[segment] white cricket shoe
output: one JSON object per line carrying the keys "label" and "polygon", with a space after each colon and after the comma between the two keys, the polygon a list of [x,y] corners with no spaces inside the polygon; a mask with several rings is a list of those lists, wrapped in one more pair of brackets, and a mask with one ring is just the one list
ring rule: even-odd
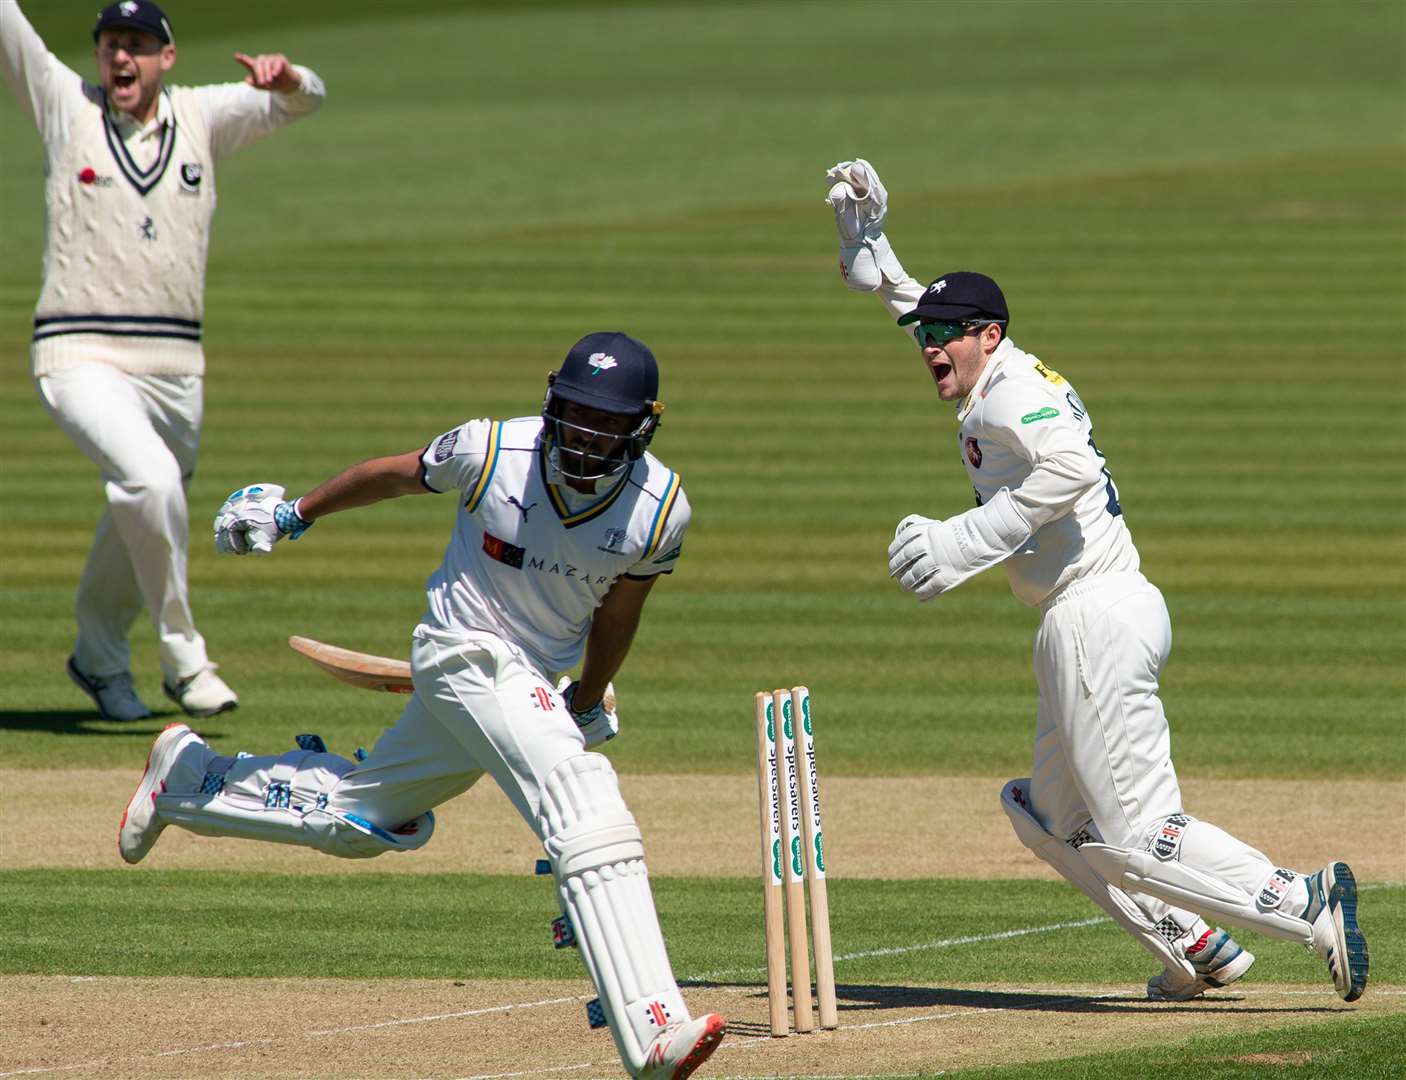
{"label": "white cricket shoe", "polygon": [[156,807],[156,797],[167,790],[169,779],[184,752],[195,745],[204,745],[202,739],[183,723],[174,723],[167,726],[154,740],[139,784],[124,811],[119,825],[118,846],[122,858],[131,865],[141,861],[155,843],[165,826]]}
{"label": "white cricket shoe", "polygon": [[1301,917],[1312,924],[1313,942],[1310,947],[1326,962],[1336,990],[1345,1001],[1354,1001],[1362,996],[1368,981],[1369,957],[1365,939],[1357,926],[1357,892],[1354,875],[1346,863],[1336,862],[1305,878],[1309,896],[1308,907]]}
{"label": "white cricket shoe", "polygon": [[1188,981],[1182,973],[1167,969],[1147,982],[1147,999],[1157,1001],[1185,1001],[1198,997],[1210,989],[1226,987],[1238,980],[1249,970],[1255,959],[1254,955],[1234,941],[1228,933],[1219,928],[1209,929],[1192,945],[1185,950],[1185,955],[1197,977]]}
{"label": "white cricket shoe", "polygon": [[672,1025],[659,1034],[652,1042],[646,1055],[646,1064],[638,1075],[643,1080],[683,1080],[694,1072],[714,1051],[726,1033],[725,1019],[715,1012],[698,1018]]}
{"label": "white cricket shoe", "polygon": [[100,716],[105,720],[128,721],[150,717],[152,713],[136,692],[132,674],[126,671],[111,676],[91,676],[84,673],[77,667],[74,656],[70,656],[67,662],[67,672],[72,681],[87,693],[92,699]]}
{"label": "white cricket shoe", "polygon": [[181,679],[174,685],[168,682],[162,683],[165,695],[176,703],[189,715],[195,717],[207,717],[235,709],[238,704],[238,696],[215,672],[216,665],[209,664],[194,674]]}

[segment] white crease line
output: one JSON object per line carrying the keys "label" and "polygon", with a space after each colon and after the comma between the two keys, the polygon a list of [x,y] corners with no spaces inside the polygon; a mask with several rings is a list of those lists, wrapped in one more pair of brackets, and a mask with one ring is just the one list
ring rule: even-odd
{"label": "white crease line", "polygon": [[[1083,927],[1112,922],[1106,915],[1085,919],[987,934],[959,937],[914,945],[877,949],[839,955],[833,958],[836,963],[883,956],[890,956],[957,946],[1009,939],[1040,933]],[[709,972],[684,978],[683,982],[699,982],[762,973],[766,970],[764,966]]]}

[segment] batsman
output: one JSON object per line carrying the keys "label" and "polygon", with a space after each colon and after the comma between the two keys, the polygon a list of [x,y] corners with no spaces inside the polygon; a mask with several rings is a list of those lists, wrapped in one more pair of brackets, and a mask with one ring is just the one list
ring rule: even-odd
{"label": "batsman", "polygon": [[900,522],[889,550],[889,570],[903,590],[927,602],[1000,563],[1017,598],[1041,612],[1032,654],[1039,693],[1032,775],[1005,784],[1000,800],[1021,842],[1105,910],[1164,965],[1146,986],[1150,1000],[1185,1000],[1242,978],[1254,957],[1206,917],[1307,946],[1323,958],[1340,997],[1355,1001],[1367,986],[1368,952],[1357,922],[1357,886],[1348,864],[1336,861],[1311,874],[1287,869],[1220,828],[1185,812],[1157,682],[1171,647],[1171,626],[1162,594],[1143,574],[1114,479],[1096,442],[1087,407],[1067,380],[1010,340],[1008,303],[993,279],[971,271],[950,272],[924,286],[906,274],[884,232],[887,191],[868,161],[841,161],[826,174],[839,235],[842,276],[852,290],[876,293],[891,316],[914,338],[939,398],[956,407],[958,448],[979,505],[943,520],[911,514]]}
{"label": "batsman", "polygon": [[[399,719],[360,762],[326,752],[314,736],[284,755],[231,757],[217,754],[184,723],[160,733],[119,828],[119,852],[128,863],[140,862],[168,824],[203,834],[305,845],[338,857],[361,858],[422,847],[434,832],[434,809],[490,774],[545,845],[568,924],[599,995],[599,1009],[631,1076],[682,1080],[708,1058],[726,1032],[721,1015],[691,1017],[671,970],[650,890],[640,833],[606,757],[589,749],[617,733],[618,718],[605,702],[607,688],[630,649],[646,600],[659,578],[676,566],[691,512],[678,476],[648,451],[662,414],[655,357],[643,343],[621,332],[601,332],[577,341],[549,380],[541,415],[505,420],[473,419],[432,439],[424,448],[355,464],[298,499],[286,500],[281,486],[255,483],[232,494],[215,517],[215,544],[222,553],[267,554],[284,538],[298,539],[323,516],[403,496],[457,490],[460,506],[443,562],[427,581],[427,607],[411,638],[410,661],[414,691]],[[579,680],[556,679],[583,660]]]}

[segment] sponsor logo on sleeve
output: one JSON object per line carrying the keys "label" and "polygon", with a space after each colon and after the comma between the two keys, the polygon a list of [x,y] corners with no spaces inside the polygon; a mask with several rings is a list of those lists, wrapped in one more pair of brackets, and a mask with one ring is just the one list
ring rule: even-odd
{"label": "sponsor logo on sleeve", "polygon": [[1035,359],[1034,367],[1037,372],[1048,381],[1056,385],[1064,384],[1066,380],[1056,371],[1047,367],[1039,361]]}
{"label": "sponsor logo on sleeve", "polygon": [[971,464],[973,468],[980,469],[983,457],[977,437],[967,437],[964,444],[965,452],[968,460]]}
{"label": "sponsor logo on sleeve", "polygon": [[660,565],[675,561],[680,557],[682,548],[681,543],[669,551],[653,560],[654,565]]}
{"label": "sponsor logo on sleeve", "polygon": [[180,167],[179,174],[181,187],[186,193],[194,194],[198,192],[203,178],[203,166],[199,163],[183,163]]}
{"label": "sponsor logo on sleeve", "polygon": [[1021,417],[1021,424],[1026,425],[1040,421],[1055,418],[1060,415],[1058,410],[1050,406],[1045,406],[1037,410],[1026,414]]}
{"label": "sponsor logo on sleeve", "polygon": [[459,429],[455,429],[439,438],[435,446],[433,457],[435,464],[442,464],[453,454],[459,434]]}
{"label": "sponsor logo on sleeve", "polygon": [[525,554],[525,549],[493,536],[485,532],[483,541],[482,550],[491,558],[510,567],[521,570],[523,566]]}

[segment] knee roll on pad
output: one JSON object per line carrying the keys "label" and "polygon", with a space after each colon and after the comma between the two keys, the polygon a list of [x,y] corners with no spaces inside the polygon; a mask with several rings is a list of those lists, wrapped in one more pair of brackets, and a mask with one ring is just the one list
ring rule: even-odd
{"label": "knee roll on pad", "polygon": [[645,1065],[649,1045],[667,1023],[690,1019],[671,970],[650,891],[639,829],[621,797],[615,772],[603,755],[588,753],[569,757],[550,772],[543,782],[539,825],[557,883],[558,896],[574,927],[579,950],[600,995],[600,1003],[623,1061],[636,1075]]}
{"label": "knee roll on pad", "polygon": [[1001,804],[1022,843],[1111,916],[1169,970],[1183,974],[1188,979],[1195,979],[1194,969],[1184,954],[1183,944],[1190,944],[1199,921],[1191,912],[1178,910],[1150,896],[1134,897],[1098,873],[1081,854],[1087,844],[1102,839],[1091,820],[1073,837],[1064,841],[1047,832],[1034,816],[1028,777],[1008,782],[1002,789]]}

